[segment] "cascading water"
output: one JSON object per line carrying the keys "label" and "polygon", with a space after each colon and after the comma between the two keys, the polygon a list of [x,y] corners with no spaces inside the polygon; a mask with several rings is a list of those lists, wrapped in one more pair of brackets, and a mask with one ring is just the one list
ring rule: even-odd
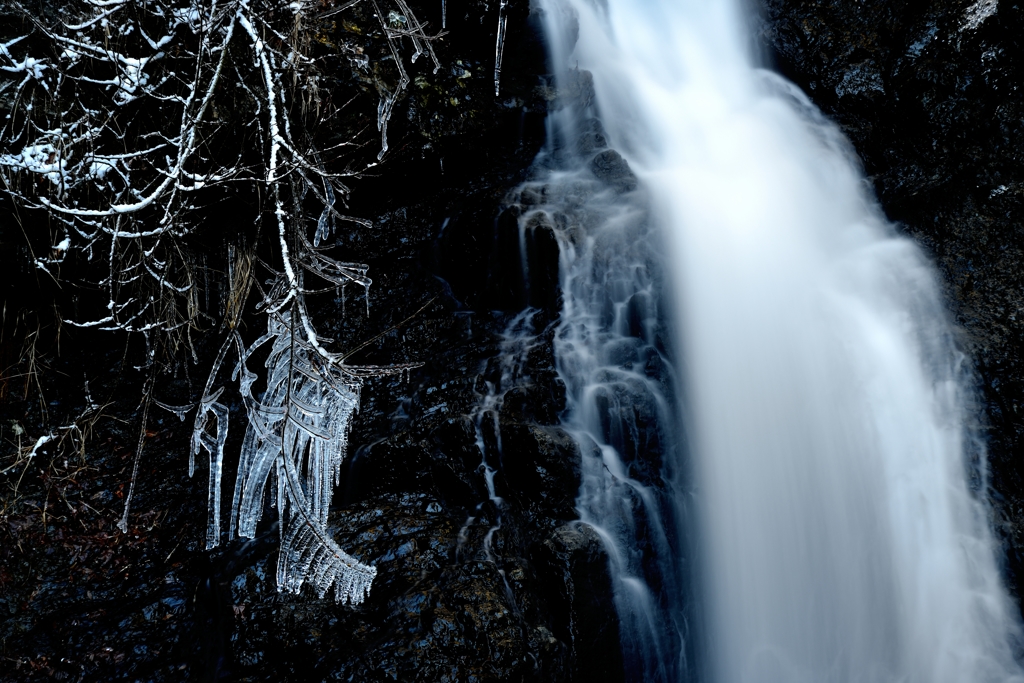
{"label": "cascading water", "polygon": [[[614,601],[619,617],[625,668],[631,681],[678,681],[688,668],[684,634],[688,622],[682,550],[679,545],[679,503],[675,463],[679,437],[673,426],[673,373],[659,345],[665,332],[656,308],[661,279],[656,239],[640,192],[627,192],[636,181],[618,154],[605,148],[599,124],[572,106],[553,117],[553,148],[537,162],[554,168],[520,189],[521,251],[529,253],[528,231],[551,229],[560,248],[560,276],[563,306],[554,344],[558,373],[565,383],[567,404],[561,425],[574,437],[581,451],[581,489],[576,503],[582,521],[595,528],[609,556]],[[606,173],[592,171],[591,165],[603,163]]]}
{"label": "cascading water", "polygon": [[[459,555],[471,557],[475,555],[490,562],[495,562],[492,546],[493,535],[500,529],[504,502],[496,491],[495,478],[499,471],[503,454],[499,424],[499,411],[506,393],[524,379],[523,367],[532,348],[538,343],[534,323],[536,309],[526,308],[508,322],[501,336],[497,355],[483,364],[481,377],[487,376],[490,363],[498,366],[493,380],[483,380],[484,391],[472,416],[476,437],[476,446],[482,456],[478,470],[483,477],[488,498],[477,505],[460,530],[458,540]],[[479,536],[479,544],[469,543],[471,536]],[[499,574],[504,578],[504,569],[499,568]]]}
{"label": "cascading water", "polygon": [[[878,210],[845,142],[793,85],[754,66],[739,2],[728,0],[543,0],[555,64],[574,65],[593,74],[594,103],[603,131],[585,116],[562,115],[562,139],[585,141],[591,132],[624,154],[639,180],[639,191],[607,169],[617,158],[587,150],[563,153],[536,211],[552,217],[562,245],[563,317],[555,347],[568,395],[566,426],[584,446],[584,480],[578,502],[582,517],[600,531],[609,551],[625,651],[647,680],[685,680],[694,673],[722,683],[845,682],[955,683],[1024,680],[1012,650],[1021,642],[1016,612],[1000,583],[984,507],[970,494],[969,473],[984,474],[983,451],[972,441],[963,357],[957,354],[933,273],[913,244],[895,235]],[[661,347],[650,329],[632,328],[631,305],[673,310],[685,412],[671,400],[671,384],[646,371]],[[704,646],[695,646],[680,531],[694,532],[700,552],[699,597]],[[669,443],[684,422],[692,468],[682,467],[679,444],[659,443],[661,484],[646,479],[632,449],[650,434]],[[698,521],[688,521],[686,470],[692,470]],[[662,270],[672,295],[658,304]],[[699,668],[685,660],[696,648],[706,659]],[[643,412],[663,427],[645,433]]]}
{"label": "cascading water", "polygon": [[687,523],[686,483],[680,463],[681,430],[677,426],[676,382],[666,346],[667,329],[660,301],[664,282],[660,239],[650,217],[646,192],[637,189],[636,178],[620,155],[608,147],[602,127],[586,102],[589,85],[586,73],[575,70],[562,88],[577,95],[549,116],[549,144],[534,165],[535,180],[523,184],[515,195],[527,302],[544,299],[544,292],[532,292],[532,261],[544,262],[540,247],[546,230],[557,240],[562,308],[554,341],[557,370],[566,387],[566,406],[561,425],[577,442],[581,455],[581,488],[576,502],[581,521],[594,529],[607,552],[615,606],[618,614],[624,669],[629,680],[649,682],[687,680],[692,674],[692,639],[688,638],[694,601],[688,594],[687,550],[682,544]]}

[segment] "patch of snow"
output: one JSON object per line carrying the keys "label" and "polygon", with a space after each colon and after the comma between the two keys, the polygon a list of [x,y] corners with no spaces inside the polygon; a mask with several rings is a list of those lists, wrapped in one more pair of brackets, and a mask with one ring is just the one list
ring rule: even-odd
{"label": "patch of snow", "polygon": [[115,168],[117,161],[116,157],[110,157],[95,155],[87,170],[87,175],[98,180],[103,180],[110,171]]}
{"label": "patch of snow", "polygon": [[961,24],[961,30],[976,30],[986,19],[995,14],[998,8],[998,0],[977,0],[965,13],[963,22]]}
{"label": "patch of snow", "polygon": [[144,70],[151,58],[138,59],[134,58],[123,57],[119,60],[122,68],[117,78],[118,90],[113,97],[117,104],[122,105],[132,101],[137,97],[137,91],[144,90],[149,78]]}
{"label": "patch of snow", "polygon": [[858,95],[870,95],[874,93],[885,93],[883,78],[876,65],[871,59],[855,64],[851,65],[849,69],[844,75],[841,82],[836,87],[836,93],[841,97],[849,94]]}
{"label": "patch of snow", "polygon": [[195,32],[201,25],[202,19],[202,15],[195,4],[188,8],[175,8],[171,10],[172,16],[175,23],[179,25],[183,24],[189,27]]}
{"label": "patch of snow", "polygon": [[55,185],[66,183],[70,180],[65,158],[58,152],[51,143],[27,145],[20,153],[0,155],[0,165],[25,170],[43,175]]}
{"label": "patch of snow", "polygon": [[909,46],[908,50],[908,54],[914,57],[919,57],[927,46],[929,45],[938,33],[938,27],[933,23],[929,23],[925,33],[916,41]]}
{"label": "patch of snow", "polygon": [[[9,66],[0,66],[0,70],[12,73],[18,73],[23,72],[36,80],[42,80],[43,71],[47,68],[45,61],[26,56],[21,62],[16,62],[6,50],[3,50],[3,55],[11,60],[12,64]],[[0,49],[4,49],[1,45]]]}
{"label": "patch of snow", "polygon": [[36,456],[37,452],[42,446],[51,441],[55,438],[53,434],[49,434],[39,438],[31,450],[27,457],[30,459]]}

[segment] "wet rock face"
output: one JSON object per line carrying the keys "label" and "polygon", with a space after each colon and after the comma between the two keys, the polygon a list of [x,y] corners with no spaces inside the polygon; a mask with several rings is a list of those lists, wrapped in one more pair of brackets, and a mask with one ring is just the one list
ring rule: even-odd
{"label": "wet rock face", "polygon": [[[624,158],[616,150],[608,149],[596,154],[590,165],[591,170],[597,178],[622,192],[630,191],[637,188],[636,178]],[[589,142],[585,137],[584,147]]]}
{"label": "wet rock face", "polygon": [[1009,0],[905,1],[762,0],[761,39],[778,67],[844,128],[859,154],[887,214],[935,259],[946,287],[949,304],[964,333],[961,342],[975,364],[984,411],[998,532],[1004,538],[1011,582],[1018,595],[1024,594],[1024,433],[1024,257],[1024,165],[1024,89],[1019,87],[1019,75],[1024,67],[1024,5]]}
{"label": "wet rock face", "polygon": [[304,600],[277,600],[271,561],[260,559],[230,580],[230,593],[235,617],[232,653],[237,674],[243,679],[264,677],[269,672],[293,671],[300,676],[314,675],[325,680],[389,680],[414,681],[563,680],[568,659],[565,643],[551,636],[540,609],[536,573],[532,565],[511,566],[458,557],[460,525],[439,501],[421,493],[381,496],[339,511],[334,536],[360,556],[373,559],[381,575],[369,600],[356,609]]}
{"label": "wet rock face", "polygon": [[606,570],[607,560],[600,538],[593,528],[583,523],[559,527],[544,543],[544,563],[550,582],[548,588],[551,601],[561,607],[555,611],[559,616],[554,625],[555,631],[562,641],[573,644],[578,659],[577,680],[598,681],[623,680],[623,662],[618,624],[614,617],[615,609],[612,599],[612,587]]}

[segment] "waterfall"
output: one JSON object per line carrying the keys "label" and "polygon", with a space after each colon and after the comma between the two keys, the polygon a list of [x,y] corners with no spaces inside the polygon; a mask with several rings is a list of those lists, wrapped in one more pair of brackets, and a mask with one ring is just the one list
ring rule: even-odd
{"label": "waterfall", "polygon": [[[581,454],[581,488],[576,502],[581,521],[596,530],[609,557],[614,602],[619,616],[625,668],[630,680],[649,682],[680,680],[689,665],[684,636],[690,620],[680,533],[686,515],[685,486],[677,465],[680,435],[674,424],[674,373],[664,348],[666,329],[657,305],[664,278],[657,249],[660,243],[645,206],[645,194],[632,187],[636,181],[618,154],[606,148],[599,123],[572,106],[553,116],[553,148],[537,164],[552,167],[539,180],[525,184],[519,191],[521,252],[530,254],[531,231],[552,230],[559,245],[562,311],[553,343],[558,373],[566,386],[566,410],[561,424],[577,443]],[[529,258],[523,269],[529,277]]]}
{"label": "waterfall", "polygon": [[846,141],[795,86],[758,67],[737,0],[539,0],[546,16],[554,65],[574,67],[561,75],[560,90],[593,89],[593,100],[553,115],[555,143],[538,163],[549,172],[522,192],[535,198],[520,225],[550,227],[560,236],[563,312],[555,348],[568,399],[565,422],[584,452],[584,478],[577,503],[583,520],[598,529],[608,549],[627,662],[637,680],[707,680],[724,683],[947,683],[1024,680],[1013,654],[1021,639],[1016,610],[1001,583],[986,515],[984,447],[973,434],[968,364],[956,347],[933,269],[912,242],[897,236],[879,209]]}

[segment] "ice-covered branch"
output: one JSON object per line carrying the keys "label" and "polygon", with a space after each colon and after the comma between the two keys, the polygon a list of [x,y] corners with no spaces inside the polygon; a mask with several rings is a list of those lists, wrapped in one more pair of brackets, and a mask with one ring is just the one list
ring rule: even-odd
{"label": "ice-covered branch", "polygon": [[495,56],[495,67],[494,72],[495,94],[496,96],[500,95],[500,81],[507,23],[507,11],[509,0],[501,0],[499,8],[499,13],[497,34]]}
{"label": "ice-covered branch", "polygon": [[[283,537],[278,569],[279,589],[296,592],[308,581],[321,596],[332,589],[337,600],[358,603],[367,595],[376,570],[347,555],[327,533],[327,516],[363,383],[370,377],[407,374],[417,364],[349,365],[347,360],[368,343],[348,347],[320,336],[306,300],[318,292],[363,287],[369,312],[368,267],[332,256],[338,220],[368,225],[367,220],[346,215],[347,178],[358,174],[359,163],[339,159],[365,143],[357,137],[325,147],[315,133],[330,116],[321,116],[319,88],[320,43],[311,39],[319,18],[356,8],[358,0],[327,10],[312,0],[145,0],[72,0],[54,21],[32,15],[13,1],[31,29],[23,35],[0,35],[0,91],[10,114],[0,124],[0,188],[22,209],[46,213],[57,234],[25,235],[46,246],[34,263],[57,279],[60,267],[94,275],[83,293],[82,313],[65,321],[78,327],[146,335],[147,400],[180,416],[195,409],[188,474],[195,474],[197,456],[205,452],[209,460],[207,548],[219,546],[222,480],[231,412],[223,377],[232,366],[247,420],[233,494],[230,535],[253,536],[267,494],[275,495]],[[364,0],[381,28],[363,38],[372,49],[340,47],[364,58],[357,65],[380,97],[376,120],[381,138],[377,162],[388,152],[388,123],[410,82],[411,64],[426,54],[436,74],[440,66],[427,25],[418,20],[406,0]],[[192,406],[175,406],[157,401],[155,340],[193,350],[191,338],[210,320],[228,332],[203,389]],[[211,300],[210,274],[218,269],[188,245],[209,215],[203,209],[237,193],[247,193],[246,205],[256,207],[250,216],[238,216],[228,241],[228,292],[220,291],[223,317]],[[267,332],[246,348],[239,327],[257,261],[276,272],[256,311],[266,319]],[[262,378],[248,367],[255,350],[268,353]],[[368,70],[370,55],[389,61],[387,68]],[[130,510],[127,503],[119,527],[127,530]],[[138,451],[144,443],[146,408]],[[236,260],[236,246],[248,255]]]}

